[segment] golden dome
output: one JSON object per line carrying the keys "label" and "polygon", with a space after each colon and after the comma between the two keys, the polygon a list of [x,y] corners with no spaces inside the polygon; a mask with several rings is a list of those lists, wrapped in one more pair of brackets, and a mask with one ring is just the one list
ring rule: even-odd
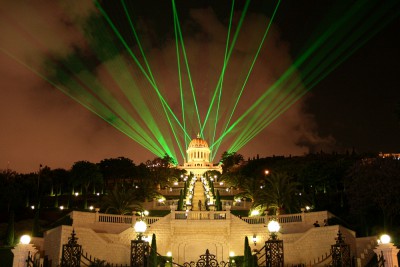
{"label": "golden dome", "polygon": [[209,147],[207,142],[198,135],[197,138],[193,139],[192,140],[189,144],[188,148],[207,148]]}

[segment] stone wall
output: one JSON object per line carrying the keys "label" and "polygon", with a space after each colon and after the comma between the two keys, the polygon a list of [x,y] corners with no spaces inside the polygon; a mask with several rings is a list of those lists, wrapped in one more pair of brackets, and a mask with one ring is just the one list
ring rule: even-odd
{"label": "stone wall", "polygon": [[[200,255],[204,254],[207,249],[216,256],[218,261],[227,261],[231,252],[237,255],[243,255],[245,235],[249,238],[251,248],[260,250],[268,239],[269,235],[265,222],[271,218],[263,217],[246,221],[233,215],[229,211],[223,212],[225,216],[215,216],[216,212],[211,212],[206,216],[201,212],[192,211],[193,214],[183,214],[173,211],[168,215],[161,218],[146,218],[149,223],[146,234],[150,240],[153,233],[156,235],[158,252],[163,255],[171,252],[175,262],[181,263],[198,260]],[[97,258],[116,264],[128,264],[130,260],[130,242],[137,237],[131,225],[137,220],[133,216],[117,217],[110,219],[106,218],[110,223],[99,222],[99,218],[104,215],[96,213],[73,212],[73,226],[61,226],[46,232],[44,239],[44,248],[47,254],[53,261],[53,265],[60,262],[62,244],[67,243],[73,228],[77,234],[78,242],[82,246],[84,251]],[[285,264],[293,264],[313,262],[327,253],[329,254],[331,245],[333,245],[339,229],[345,237],[346,243],[350,244],[354,253],[356,252],[356,240],[354,232],[340,226],[312,227],[315,220],[323,220],[331,215],[327,212],[305,213],[293,216],[291,220],[288,216],[280,218],[282,222],[282,230],[278,238],[284,241]],[[256,245],[252,240],[252,236],[256,236]]]}

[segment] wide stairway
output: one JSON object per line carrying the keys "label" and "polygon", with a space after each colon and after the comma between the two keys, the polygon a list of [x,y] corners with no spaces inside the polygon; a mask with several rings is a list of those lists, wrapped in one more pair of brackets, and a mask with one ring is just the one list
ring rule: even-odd
{"label": "wide stairway", "polygon": [[[197,180],[194,187],[194,192],[192,202],[192,210],[195,211],[205,211],[205,203],[206,203],[203,184],[202,184],[201,180]],[[201,206],[200,208],[199,201],[201,201]]]}

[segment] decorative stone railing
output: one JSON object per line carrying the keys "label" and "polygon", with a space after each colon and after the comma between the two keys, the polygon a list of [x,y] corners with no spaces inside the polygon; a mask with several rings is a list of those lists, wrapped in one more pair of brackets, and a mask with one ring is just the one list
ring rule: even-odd
{"label": "decorative stone railing", "polygon": [[[139,220],[145,220],[148,225],[151,225],[164,217],[143,217],[132,215],[119,215],[107,214],[96,212],[79,212],[75,211],[70,214],[76,224],[95,223],[128,224],[132,225]],[[243,221],[249,224],[268,224],[269,220],[276,219],[280,224],[293,225],[301,223],[303,224],[311,226],[317,219],[320,223],[332,216],[331,214],[325,211],[325,212],[300,213],[294,214],[289,214],[274,216],[264,216],[240,217]],[[227,220],[231,218],[231,206],[225,206],[226,210],[224,211],[176,211],[176,206],[174,205],[169,207],[171,211],[171,220]]]}
{"label": "decorative stone railing", "polygon": [[142,217],[134,215],[120,215],[100,213],[96,209],[96,212],[84,212],[74,211],[70,213],[70,217],[73,219],[73,223],[77,225],[83,225],[100,223],[123,224],[128,224],[132,225],[136,223],[136,221],[140,220],[144,220],[148,225],[150,225],[158,221],[164,217]]}
{"label": "decorative stone railing", "polygon": [[99,213],[98,214],[96,222],[115,223],[127,224],[131,224],[133,225],[136,221],[140,220],[144,220],[148,225],[150,225],[156,222],[162,218],[164,217],[141,217],[137,216],[121,215],[103,214]]}
{"label": "decorative stone railing", "polygon": [[134,218],[136,217],[124,215],[118,215],[104,214],[100,213],[96,216],[97,218],[96,222],[115,223],[133,224]]}
{"label": "decorative stone railing", "polygon": [[172,211],[172,217],[170,218],[177,220],[225,220],[230,218],[230,211],[178,211]]}
{"label": "decorative stone railing", "polygon": [[305,212],[294,214],[287,214],[275,216],[262,216],[242,217],[241,219],[246,222],[250,224],[266,224],[271,220],[276,220],[281,224],[305,223],[312,225],[315,221],[319,221],[319,223],[323,224],[323,221],[328,219],[332,215],[326,212],[321,212],[303,213]]}

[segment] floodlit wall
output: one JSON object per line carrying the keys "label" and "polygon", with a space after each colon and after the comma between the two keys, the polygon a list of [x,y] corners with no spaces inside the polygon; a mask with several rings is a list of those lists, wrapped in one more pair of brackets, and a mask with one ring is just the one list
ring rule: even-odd
{"label": "floodlit wall", "polygon": [[[157,236],[157,251],[164,256],[171,251],[174,261],[181,264],[185,262],[197,261],[200,255],[205,254],[206,249],[216,256],[218,261],[227,261],[231,252],[235,255],[243,255],[244,239],[247,235],[252,250],[260,250],[268,239],[269,235],[266,225],[272,217],[264,216],[239,218],[231,214],[228,207],[228,211],[192,211],[186,212],[172,210],[170,214],[164,217],[145,217],[148,227],[145,234],[150,240],[153,233]],[[104,214],[96,212],[73,212],[69,215],[73,218],[73,226],[60,226],[46,232],[38,247],[43,248],[42,255],[47,255],[55,267],[60,263],[62,252],[62,246],[67,243],[72,231],[75,230],[78,244],[82,245],[83,252],[112,264],[130,264],[130,242],[137,237],[132,226],[139,218],[135,216],[116,215]],[[337,225],[316,227],[312,225],[316,220],[322,221],[334,215],[327,212],[312,212],[286,215],[281,215],[276,218],[281,224],[281,228],[278,238],[284,241],[285,264],[297,264],[301,263],[313,266],[323,266],[328,262],[320,262],[324,257],[329,256],[331,247],[335,242],[339,229],[342,234],[346,243],[351,247],[352,255],[356,256],[359,263],[365,263],[373,254],[369,253],[374,246],[369,238],[357,239],[354,232],[344,227]],[[253,236],[256,236],[256,243],[253,242]]]}
{"label": "floodlit wall", "polygon": [[[164,256],[170,251],[175,262],[181,263],[198,260],[200,255],[205,254],[206,249],[216,256],[218,261],[227,261],[231,252],[237,255],[243,255],[244,241],[245,236],[249,237],[250,248],[260,250],[268,239],[269,235],[265,226],[270,218],[265,216],[261,217],[240,218],[233,215],[229,211],[216,211],[212,212],[204,211],[178,212],[173,210],[170,214],[164,217],[150,217],[146,218],[148,225],[145,235],[150,239],[152,234],[156,234],[158,252]],[[94,257],[116,264],[129,264],[130,244],[136,235],[132,227],[137,218],[133,216],[124,216],[84,212],[73,212],[73,226],[62,226],[46,232],[44,244],[45,251],[53,261],[58,263],[61,257],[61,245],[67,243],[73,229],[75,230],[78,244],[82,245],[83,251]],[[312,225],[315,220],[322,221],[331,215],[325,211],[315,213],[304,213],[281,216],[277,217],[282,227],[278,238],[284,241],[285,264],[312,263],[317,261],[330,252],[331,245],[335,244],[335,239],[339,230],[343,233],[346,243],[350,244],[353,252],[356,253],[356,240],[354,232],[338,225],[316,227]],[[256,236],[256,243],[253,242],[253,236]]]}

